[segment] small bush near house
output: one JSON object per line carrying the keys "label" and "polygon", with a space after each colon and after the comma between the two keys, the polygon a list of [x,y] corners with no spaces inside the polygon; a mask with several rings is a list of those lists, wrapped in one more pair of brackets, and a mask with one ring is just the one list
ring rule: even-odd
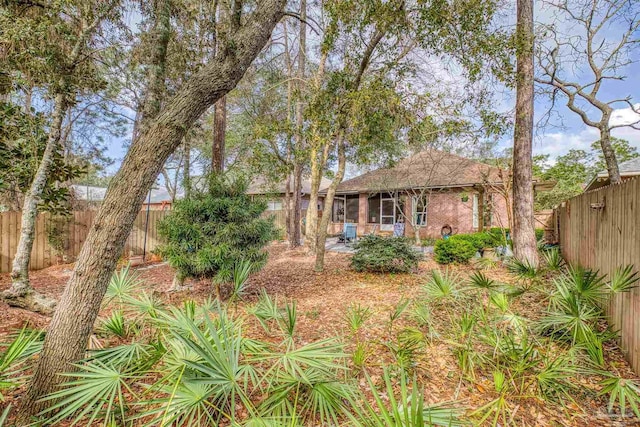
{"label": "small bush near house", "polygon": [[510,233],[510,229],[508,228],[493,227],[488,230],[485,232],[492,236],[494,240],[496,246],[504,245],[505,241],[505,235],[506,233]]}
{"label": "small bush near house", "polygon": [[421,240],[421,246],[426,247],[430,246],[434,246],[438,239],[433,237],[428,237]]}
{"label": "small bush near house", "polygon": [[421,258],[421,254],[413,249],[410,239],[399,237],[386,238],[378,236],[366,236],[359,241],[354,245],[355,253],[352,258],[351,263],[352,267],[357,271],[362,271],[386,273],[395,272],[402,273],[409,272],[417,267],[418,263]]}
{"label": "small bush near house", "polygon": [[476,254],[477,250],[473,243],[472,243],[466,238],[460,238],[461,234],[447,239],[437,241],[434,250],[434,257],[436,261],[441,264],[462,263],[466,263]]}

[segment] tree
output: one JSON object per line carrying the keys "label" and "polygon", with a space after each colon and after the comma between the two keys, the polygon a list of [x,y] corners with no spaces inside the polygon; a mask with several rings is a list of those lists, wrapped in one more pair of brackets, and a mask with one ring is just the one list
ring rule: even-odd
{"label": "tree", "polygon": [[[50,176],[56,154],[60,149],[63,122],[69,108],[75,101],[78,91],[84,87],[91,88],[98,84],[93,74],[97,70],[91,65],[89,49],[100,27],[108,18],[112,18],[118,4],[117,0],[97,4],[83,2],[66,10],[54,8],[43,13],[35,12],[33,21],[28,23],[36,35],[44,35],[37,29],[45,22],[49,23],[57,34],[55,38],[60,40],[62,46],[57,49],[51,46],[45,48],[54,50],[41,52],[43,57],[56,56],[55,71],[51,71],[49,86],[49,95],[53,100],[53,107],[46,145],[30,186],[24,197],[21,221],[20,236],[13,261],[11,274],[12,282],[11,288],[2,294],[4,300],[13,305],[48,314],[54,309],[55,301],[34,291],[29,281],[29,264],[34,239],[36,218],[39,204]],[[74,19],[67,20],[66,15],[71,15]]]}
{"label": "tree", "polygon": [[516,56],[517,65],[516,76],[516,101],[513,158],[513,247],[515,257],[534,266],[538,265],[537,245],[535,235],[533,182],[532,167],[532,153],[534,102],[534,71],[533,52],[534,46],[533,23],[533,0],[517,0]]}
{"label": "tree", "polygon": [[[31,184],[45,149],[47,141],[46,124],[46,116],[42,113],[27,113],[20,107],[11,103],[0,103],[0,121],[3,125],[0,132],[0,209],[18,211],[23,206],[24,196]],[[67,162],[60,150],[54,153],[53,163],[47,183],[38,204],[38,210],[42,212],[49,212],[57,214],[68,214],[71,194],[63,183],[76,179],[85,173],[84,167]]]}
{"label": "tree", "polygon": [[[595,141],[590,145],[591,150],[571,149],[564,155],[557,157],[552,167],[545,164],[549,156],[538,157],[539,166],[536,175],[542,179],[557,182],[553,189],[536,194],[535,204],[537,209],[549,209],[558,205],[562,202],[581,193],[585,185],[597,174],[606,169],[606,162],[602,153],[599,141]],[[621,161],[626,161],[640,156],[636,148],[631,146],[628,141],[612,137],[611,144],[617,158]]]}
{"label": "tree", "polygon": [[[619,163],[625,162],[631,160],[640,156],[637,148],[630,145],[629,141],[619,138],[611,137],[610,142],[611,147],[615,155],[616,159]],[[594,166],[589,172],[593,174],[603,170],[608,170],[606,159],[601,149],[601,141],[594,141],[590,147],[592,151],[592,156],[595,156]]]}
{"label": "tree", "polygon": [[[611,140],[611,130],[627,126],[640,131],[640,107],[632,102],[631,96],[621,98],[607,95],[613,84],[626,80],[625,71],[639,61],[633,50],[640,42],[640,3],[626,0],[553,0],[547,4],[555,14],[555,21],[541,28],[542,38],[537,46],[537,54],[540,71],[536,82],[546,87],[554,109],[559,94],[565,98],[569,110],[578,115],[585,125],[597,129],[600,135],[599,141],[611,182],[616,184],[621,180],[616,157]],[[611,124],[613,110],[620,107],[628,108],[639,117],[629,122]],[[578,76],[575,70],[581,70]]]}
{"label": "tree", "polygon": [[[393,82],[391,86],[402,99],[403,92],[398,82],[403,82],[404,77],[434,72],[428,65],[422,69],[413,60],[417,57],[435,55],[450,59],[463,70],[464,77],[469,80],[467,90],[481,77],[484,70],[490,70],[498,74],[505,74],[504,34],[492,27],[496,4],[461,1],[453,5],[447,2],[419,3],[406,8],[403,2],[368,3],[364,4],[345,1],[331,6],[328,13],[335,21],[329,25],[318,70],[320,94],[314,113],[318,115],[318,119],[310,119],[310,159],[312,174],[311,200],[307,218],[307,238],[315,247],[317,271],[323,268],[326,233],[330,215],[323,215],[316,233],[313,208],[315,185],[319,185],[319,177],[329,161],[337,161],[336,173],[325,197],[324,212],[331,212],[335,189],[342,178],[346,158],[355,159],[375,151],[376,141],[383,142],[376,147],[383,153],[387,144],[392,143],[397,151],[402,130],[409,133],[406,125],[394,121],[398,117],[391,112],[382,122],[360,114],[373,104],[379,103],[377,114],[385,114],[385,103],[372,88],[381,83]],[[323,60],[330,64],[337,62],[342,68],[326,70]],[[386,138],[390,135],[396,136],[392,142]],[[466,40],[462,48],[460,40]],[[322,100],[328,96],[329,102]]]}
{"label": "tree", "polygon": [[144,198],[167,158],[180,144],[186,132],[209,107],[234,87],[269,39],[274,27],[283,15],[285,0],[265,0],[259,2],[252,8],[244,7],[239,22],[232,29],[227,48],[193,74],[145,128],[129,150],[118,172],[113,178],[78,258],[76,265],[51,321],[36,368],[20,411],[20,420],[26,420],[40,411],[45,404],[39,399],[55,390],[64,379],[58,374],[68,371],[71,364],[83,358],[87,342],[109,281]]}
{"label": "tree", "polygon": [[240,262],[247,261],[251,263],[254,271],[260,269],[266,262],[267,254],[262,248],[275,237],[276,233],[272,220],[261,218],[262,213],[267,209],[265,201],[255,200],[246,194],[247,186],[243,179],[237,179],[231,182],[223,176],[212,175],[208,180],[208,190],[193,194],[190,198],[177,201],[170,214],[159,225],[158,231],[167,243],[157,249],[160,254],[176,272],[176,277],[181,286],[185,279],[191,277],[212,279],[220,296],[219,285],[229,281],[235,266]]}

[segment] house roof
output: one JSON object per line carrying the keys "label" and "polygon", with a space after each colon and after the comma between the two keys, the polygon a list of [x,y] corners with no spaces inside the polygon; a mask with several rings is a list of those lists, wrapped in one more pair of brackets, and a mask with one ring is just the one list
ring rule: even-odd
{"label": "house roof", "polygon": [[[74,184],[69,187],[78,200],[93,202],[103,202],[107,189],[106,187],[101,187],[78,184]],[[171,202],[172,199],[169,193],[164,189],[151,189],[151,204],[166,202]],[[148,193],[143,203],[148,203],[149,199]],[[180,194],[175,197],[180,198]]]}
{"label": "house roof", "polygon": [[[618,164],[620,175],[623,177],[630,177],[640,175],[640,157],[635,158]],[[595,175],[588,183],[585,188],[585,192],[586,191],[601,187],[609,183],[609,176],[607,170],[602,170]]]}
{"label": "house roof", "polygon": [[502,181],[499,168],[450,153],[437,150],[426,150],[399,161],[393,167],[374,170],[343,182],[337,187],[337,193],[354,193],[387,190],[396,190],[412,188],[426,188],[463,187],[481,183],[498,183]]}
{"label": "house roof", "polygon": [[[247,194],[254,195],[273,194],[271,193],[281,194],[285,194],[285,181],[276,182],[276,183],[269,181],[264,177],[259,176],[253,179],[247,190]],[[302,192],[308,195],[311,191],[311,180],[307,178],[303,178],[302,183]],[[321,191],[328,187],[332,181],[322,176],[320,186]]]}

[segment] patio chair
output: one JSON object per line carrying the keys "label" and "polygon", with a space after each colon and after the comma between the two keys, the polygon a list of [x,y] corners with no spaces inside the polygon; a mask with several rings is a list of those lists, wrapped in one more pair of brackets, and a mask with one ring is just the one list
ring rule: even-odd
{"label": "patio chair", "polygon": [[357,225],[352,223],[345,223],[344,226],[343,231],[339,237],[337,242],[346,244],[357,240]]}

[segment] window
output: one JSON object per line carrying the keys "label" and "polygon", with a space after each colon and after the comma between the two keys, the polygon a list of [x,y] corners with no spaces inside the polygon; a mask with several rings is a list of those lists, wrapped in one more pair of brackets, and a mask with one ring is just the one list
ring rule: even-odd
{"label": "window", "polygon": [[336,196],[333,203],[332,218],[332,222],[339,223],[358,223],[359,211],[359,195],[347,195],[345,196]]}
{"label": "window", "polygon": [[339,196],[334,199],[333,203],[332,214],[332,222],[337,223],[344,223],[345,205],[345,201],[344,197]]}
{"label": "window", "polygon": [[359,195],[346,195],[346,213],[345,222],[350,223],[358,223],[359,215]]}
{"label": "window", "polygon": [[[484,200],[482,216],[483,224],[486,227],[490,227],[492,223],[493,214],[492,210],[493,202],[493,194],[489,194]],[[480,203],[479,194],[473,194],[473,228],[479,228],[480,212]]]}
{"label": "window", "polygon": [[282,207],[283,205],[281,200],[269,200],[267,203],[267,210],[269,211],[282,210]]}
{"label": "window", "polygon": [[414,196],[412,199],[412,214],[413,220],[415,225],[422,226],[427,226],[427,212],[428,202],[427,198],[423,196],[419,197]]}
{"label": "window", "polygon": [[380,222],[380,194],[378,193],[368,198],[368,207],[367,222],[377,224]]}

